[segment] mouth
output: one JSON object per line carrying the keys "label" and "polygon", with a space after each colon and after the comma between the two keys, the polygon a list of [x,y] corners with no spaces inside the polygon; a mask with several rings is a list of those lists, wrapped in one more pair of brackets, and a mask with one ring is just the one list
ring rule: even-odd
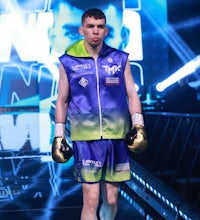
{"label": "mouth", "polygon": [[99,41],[99,38],[92,38],[92,41],[96,42]]}

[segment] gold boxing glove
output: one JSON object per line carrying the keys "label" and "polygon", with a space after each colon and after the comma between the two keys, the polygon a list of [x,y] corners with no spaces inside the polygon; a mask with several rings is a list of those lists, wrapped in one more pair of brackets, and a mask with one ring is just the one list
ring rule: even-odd
{"label": "gold boxing glove", "polygon": [[54,137],[53,143],[52,146],[52,157],[55,162],[60,163],[64,163],[68,161],[73,155],[73,151],[69,145],[67,144],[66,140],[62,137]]}
{"label": "gold boxing glove", "polygon": [[135,153],[140,153],[146,150],[147,146],[147,141],[146,132],[144,126],[140,125],[134,125],[132,129],[128,132],[125,138],[125,142],[127,143],[129,150]]}

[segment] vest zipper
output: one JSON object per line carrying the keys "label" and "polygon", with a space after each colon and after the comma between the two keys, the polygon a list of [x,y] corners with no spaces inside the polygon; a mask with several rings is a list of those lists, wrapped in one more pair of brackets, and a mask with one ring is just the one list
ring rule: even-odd
{"label": "vest zipper", "polygon": [[100,137],[103,138],[102,125],[102,115],[101,106],[100,95],[99,80],[99,74],[97,64],[97,59],[99,58],[96,58],[95,61],[95,68],[97,84],[97,97],[98,103],[99,113],[100,127]]}

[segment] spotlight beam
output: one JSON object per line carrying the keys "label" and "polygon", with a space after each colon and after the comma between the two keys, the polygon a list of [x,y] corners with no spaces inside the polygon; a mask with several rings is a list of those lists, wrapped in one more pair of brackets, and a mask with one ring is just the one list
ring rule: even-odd
{"label": "spotlight beam", "polygon": [[156,85],[156,87],[157,91],[161,92],[165,90],[165,89],[173,84],[179,80],[195,72],[200,66],[200,55],[194,58],[194,59],[187,63],[170,76],[161,82]]}

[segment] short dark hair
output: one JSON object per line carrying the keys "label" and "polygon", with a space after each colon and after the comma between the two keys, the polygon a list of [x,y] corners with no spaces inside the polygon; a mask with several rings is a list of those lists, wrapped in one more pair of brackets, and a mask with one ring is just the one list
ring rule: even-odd
{"label": "short dark hair", "polygon": [[106,17],[102,10],[101,10],[97,8],[92,8],[87,10],[83,13],[82,18],[82,25],[83,23],[87,17],[94,17],[96,19],[105,19],[105,24],[106,22]]}

